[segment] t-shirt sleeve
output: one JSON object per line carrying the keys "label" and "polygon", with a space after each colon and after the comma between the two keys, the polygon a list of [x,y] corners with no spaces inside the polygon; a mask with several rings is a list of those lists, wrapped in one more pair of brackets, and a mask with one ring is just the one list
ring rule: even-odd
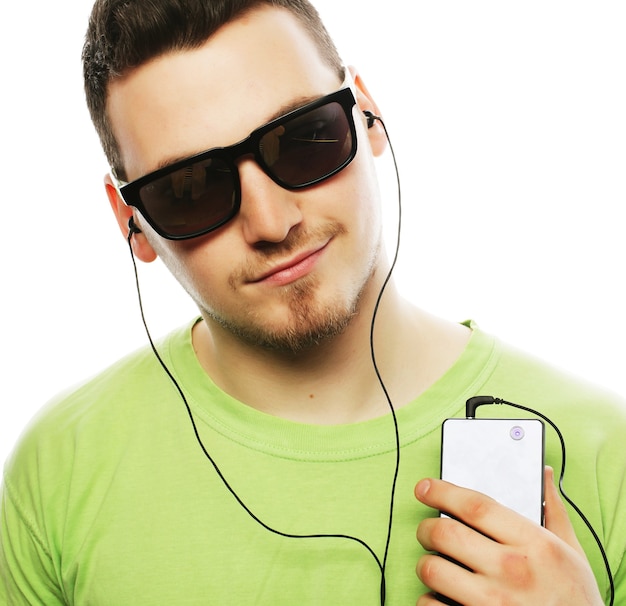
{"label": "t-shirt sleeve", "polygon": [[59,587],[57,576],[51,555],[40,533],[23,509],[19,505],[19,501],[6,479],[0,489],[0,603],[9,606],[37,605],[56,606],[63,606],[67,604]]}

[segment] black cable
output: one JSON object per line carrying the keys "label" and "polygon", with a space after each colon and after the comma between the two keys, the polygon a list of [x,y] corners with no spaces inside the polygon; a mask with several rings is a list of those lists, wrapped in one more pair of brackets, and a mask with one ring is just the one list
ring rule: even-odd
{"label": "black cable", "polygon": [[239,496],[224,475],[216,462],[206,448],[199,434],[190,406],[184,393],[178,382],[163,360],[158,351],[151,336],[145,317],[139,282],[137,267],[131,243],[132,233],[129,233],[128,239],[135,276],[141,318],[152,350],[157,360],[176,388],[184,404],[192,426],[195,437],[202,451],[213,467],[218,476],[226,488],[239,504],[254,521],[270,532],[283,537],[302,539],[327,538],[344,539],[354,541],[366,548],[373,557],[382,573],[382,565],[378,557],[371,547],[363,540],[349,535],[337,534],[322,534],[300,535],[286,533],[273,528],[258,517],[252,511]]}
{"label": "black cable", "polygon": [[587,527],[594,539],[598,547],[604,563],[608,577],[610,594],[608,606],[613,606],[615,593],[614,581],[607,555],[601,540],[589,520],[571,498],[566,493],[564,489],[563,484],[566,466],[566,446],[564,438],[557,425],[545,415],[540,412],[527,407],[498,398],[490,396],[476,396],[466,401],[466,414],[467,418],[474,418],[476,409],[480,406],[493,404],[510,406],[538,416],[549,424],[555,431],[560,441],[562,456],[561,466],[558,484],[560,493],[567,502],[574,510]]}
{"label": "black cable", "polygon": [[300,535],[283,532],[272,527],[259,518],[246,504],[230,484],[205,446],[199,434],[191,408],[180,385],[161,357],[152,338],[145,316],[141,292],[137,265],[132,247],[132,236],[140,231],[131,218],[127,239],[133,267],[140,315],[150,346],[157,360],[177,390],[185,406],[196,440],[205,456],[209,461],[225,487],[249,516],[264,529],[279,536],[296,539],[336,539],[353,541],[365,548],[374,559],[381,573],[380,600],[381,606],[384,606],[386,599],[386,584],[385,575],[391,538],[396,489],[400,463],[400,443],[398,423],[395,409],[376,362],[373,337],[376,320],[382,297],[390,280],[399,255],[402,209],[399,171],[394,150],[386,126],[380,117],[372,116],[381,123],[389,144],[395,168],[398,191],[398,218],[397,237],[394,258],[378,295],[373,311],[370,329],[370,346],[372,363],[378,380],[387,400],[393,421],[396,451],[396,458],[391,490],[388,525],[384,554],[382,562],[375,552],[364,540],[350,535],[338,534],[320,534]]}
{"label": "black cable", "polygon": [[394,505],[396,488],[400,465],[400,442],[398,422],[394,406],[378,367],[375,354],[374,341],[374,331],[376,318],[383,294],[390,280],[398,259],[400,247],[402,220],[402,205],[401,186],[398,166],[394,149],[384,122],[379,116],[373,116],[374,119],[379,121],[382,126],[389,144],[395,169],[398,195],[398,209],[397,234],[394,256],[388,273],[379,293],[373,312],[370,334],[370,348],[373,366],[381,387],[385,395],[393,421],[396,445],[396,458],[391,490],[388,529],[381,571],[381,606],[384,606],[386,597],[386,581],[385,576],[392,531]]}

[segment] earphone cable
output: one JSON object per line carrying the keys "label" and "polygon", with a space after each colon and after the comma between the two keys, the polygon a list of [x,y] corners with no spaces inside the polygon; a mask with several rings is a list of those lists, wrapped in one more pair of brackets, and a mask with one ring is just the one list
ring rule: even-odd
{"label": "earphone cable", "polygon": [[469,418],[474,418],[476,408],[479,406],[492,404],[499,405],[504,405],[519,409],[537,416],[547,422],[555,432],[560,442],[561,452],[561,465],[558,482],[559,491],[565,500],[573,509],[586,526],[591,534],[599,549],[607,574],[609,586],[609,601],[608,606],[613,606],[615,593],[615,589],[613,577],[608,557],[601,540],[589,520],[582,511],[570,497],[566,493],[563,486],[566,467],[566,446],[564,438],[557,425],[548,417],[539,411],[499,398],[495,398],[491,396],[477,396],[469,399],[466,405],[466,416]]}
{"label": "earphone cable", "polygon": [[142,298],[137,264],[132,246],[132,235],[138,231],[131,228],[128,233],[127,241],[132,261],[140,315],[150,347],[158,362],[174,386],[183,402],[193,429],[195,438],[203,453],[210,463],[224,486],[248,515],[263,528],[272,533],[286,538],[301,539],[336,539],[353,541],[365,548],[374,559],[381,573],[380,604],[384,606],[386,599],[386,586],[385,573],[391,539],[396,488],[400,465],[400,441],[397,417],[392,401],[377,364],[374,346],[374,332],[376,320],[383,295],[390,280],[398,259],[400,246],[402,209],[399,171],[394,150],[386,126],[380,117],[371,115],[381,123],[390,147],[396,174],[398,197],[398,212],[397,235],[394,257],[380,290],[374,306],[370,327],[370,348],[371,358],[376,376],[383,391],[390,410],[394,428],[395,448],[396,457],[391,487],[388,522],[384,553],[382,561],[373,549],[362,539],[347,534],[313,534],[303,535],[287,533],[274,528],[258,517],[247,505],[231,485],[205,446],[197,427],[190,405],[182,388],[162,358],[154,342],[146,320]]}
{"label": "earphone cable", "polygon": [[360,544],[371,554],[382,574],[382,564],[379,558],[370,546],[360,538],[342,534],[320,534],[300,535],[283,532],[272,527],[257,516],[246,504],[231,485],[222,472],[219,466],[205,446],[200,435],[190,406],[182,388],[162,358],[152,338],[145,316],[139,281],[138,271],[131,240],[133,235],[131,230],[127,240],[129,245],[134,271],[140,314],[142,321],[151,349],[158,362],[173,384],[184,404],[197,442],[206,458],[208,459],[222,483],[248,515],[263,528],[272,533],[283,537],[297,539],[319,539],[323,538],[348,540]]}
{"label": "earphone cable", "polygon": [[558,483],[560,493],[566,501],[573,509],[586,526],[590,532],[599,549],[607,574],[609,585],[609,606],[613,605],[615,592],[613,576],[606,552],[602,543],[597,533],[589,520],[582,511],[568,495],[565,491],[563,486],[566,466],[566,447],[564,438],[561,432],[555,423],[545,415],[540,412],[527,407],[497,398],[493,402],[498,405],[507,405],[537,415],[548,423],[556,433],[560,442],[562,454],[562,460]]}
{"label": "earphone cable", "polygon": [[391,540],[396,489],[400,466],[401,450],[398,421],[394,405],[380,372],[376,359],[374,343],[374,332],[376,320],[381,301],[398,260],[401,241],[402,213],[402,201],[400,175],[395,153],[386,125],[380,116],[373,116],[382,126],[389,145],[395,170],[398,196],[398,213],[396,239],[394,256],[388,272],[380,291],[373,312],[370,331],[370,348],[372,361],[375,372],[388,404],[393,422],[395,442],[395,449],[396,457],[391,489],[387,535],[382,563],[381,578],[381,605],[384,605],[386,598],[386,570]]}

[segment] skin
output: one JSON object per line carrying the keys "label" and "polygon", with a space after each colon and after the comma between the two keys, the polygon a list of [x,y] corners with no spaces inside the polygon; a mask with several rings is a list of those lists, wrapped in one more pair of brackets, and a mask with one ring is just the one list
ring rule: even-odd
{"label": "skin", "polygon": [[[196,326],[193,337],[198,359],[217,385],[241,401],[260,410],[289,419],[320,424],[355,422],[388,413],[388,406],[372,367],[369,344],[370,326],[374,305],[390,263],[381,251],[381,202],[372,161],[385,150],[386,138],[379,123],[367,130],[364,109],[380,114],[359,73],[353,69],[358,105],[355,114],[359,140],[357,157],[345,170],[322,184],[297,192],[286,191],[271,181],[250,158],[239,161],[243,198],[240,213],[230,223],[206,236],[182,242],[167,241],[155,234],[137,212],[135,219],[142,231],[132,241],[136,256],[147,263],[159,256],[200,308],[204,321]],[[188,156],[211,147],[233,144],[284,110],[341,88],[337,74],[321,59],[315,46],[298,22],[287,11],[264,8],[225,26],[198,50],[168,54],[142,66],[109,85],[108,110],[130,180],[135,179],[176,158]],[[413,399],[443,374],[463,350],[470,333],[466,328],[432,318],[401,300],[392,284],[387,291],[377,321],[376,353],[382,373],[397,407]],[[249,327],[259,335],[286,335],[315,324],[329,312],[350,319],[341,333],[301,349],[269,348],[249,334],[243,337],[231,327]],[[109,199],[124,235],[133,210],[123,203],[108,177],[106,183]],[[408,362],[422,369],[419,377],[406,372]],[[299,304],[305,290],[306,323]],[[304,256],[306,267],[297,266]]]}
{"label": "skin", "polygon": [[[358,72],[352,68],[358,106],[355,110],[359,152],[349,167],[320,185],[293,193],[276,186],[249,157],[239,162],[242,191],[241,212],[225,226],[205,236],[177,243],[160,238],[133,209],[120,199],[110,177],[104,179],[108,198],[125,238],[131,215],[143,232],[132,236],[133,253],[145,263],[160,258],[197,304],[204,320],[195,326],[192,337],[199,362],[217,385],[245,404],[286,419],[317,424],[355,423],[388,413],[388,405],[373,369],[369,345],[370,327],[375,302],[390,265],[381,244],[381,201],[372,161],[385,150],[386,138],[379,122],[368,130],[362,111],[381,114]],[[129,178],[133,180],[169,162],[214,147],[235,143],[278,114],[342,87],[337,75],[323,60],[301,25],[285,10],[264,7],[223,27],[199,49],[167,54],[136,69],[109,84],[108,111]],[[559,498],[551,494],[546,503],[548,530],[526,527],[529,523],[485,498],[435,480],[418,483],[416,496],[429,506],[445,509],[479,528],[488,524],[491,536],[503,538],[500,545],[462,527],[446,533],[443,520],[424,520],[417,535],[424,547],[455,555],[457,543],[469,551],[471,563],[488,562],[478,575],[430,555],[418,563],[418,575],[431,588],[463,586],[465,604],[482,604],[496,592],[508,596],[510,604],[602,604],[583,598],[597,591]],[[404,301],[390,282],[377,317],[374,339],[377,363],[396,409],[417,397],[447,371],[466,346],[470,330],[429,315]],[[553,600],[555,586],[564,587],[581,587],[575,596]],[[518,562],[527,556],[533,594],[519,580],[526,569]],[[325,335],[330,317],[342,319],[339,327]],[[423,596],[419,606],[436,603],[429,596]],[[306,334],[318,333],[313,343]]]}
{"label": "skin", "polygon": [[[417,564],[417,576],[430,588],[467,606],[482,606],[486,604],[561,606],[600,606],[604,604],[583,550],[578,541],[555,485],[552,468],[546,468],[545,487],[545,527],[539,526],[483,495],[437,479],[424,479],[417,484],[415,493],[418,500],[434,509],[448,511],[466,524],[447,518],[431,518],[423,520],[418,527],[417,538],[425,549],[447,555],[470,568],[471,572],[437,555],[430,554],[422,557]],[[429,594],[420,597],[416,606],[434,606],[441,603]]]}

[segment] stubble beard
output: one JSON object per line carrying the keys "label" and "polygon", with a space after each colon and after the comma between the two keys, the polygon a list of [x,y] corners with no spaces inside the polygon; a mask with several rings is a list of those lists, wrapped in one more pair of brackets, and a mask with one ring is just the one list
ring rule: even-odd
{"label": "stubble beard", "polygon": [[348,327],[359,312],[364,294],[374,274],[380,251],[380,245],[372,254],[369,264],[365,267],[361,281],[356,290],[351,296],[339,295],[333,300],[329,301],[319,297],[320,290],[323,286],[317,277],[309,276],[285,287],[280,296],[280,307],[287,310],[279,325],[273,326],[253,310],[249,311],[243,319],[228,316],[209,309],[204,309],[204,314],[245,344],[275,352],[293,355],[309,350],[342,334]]}
{"label": "stubble beard", "polygon": [[280,327],[273,327],[265,325],[260,321],[239,322],[208,311],[209,316],[221,326],[246,344],[272,351],[290,354],[296,354],[319,345],[321,343],[343,333],[358,312],[361,293],[348,305],[338,303],[320,308],[316,305],[315,294],[317,287],[314,280],[307,281],[303,283],[290,286],[281,298],[286,301],[288,312]]}

